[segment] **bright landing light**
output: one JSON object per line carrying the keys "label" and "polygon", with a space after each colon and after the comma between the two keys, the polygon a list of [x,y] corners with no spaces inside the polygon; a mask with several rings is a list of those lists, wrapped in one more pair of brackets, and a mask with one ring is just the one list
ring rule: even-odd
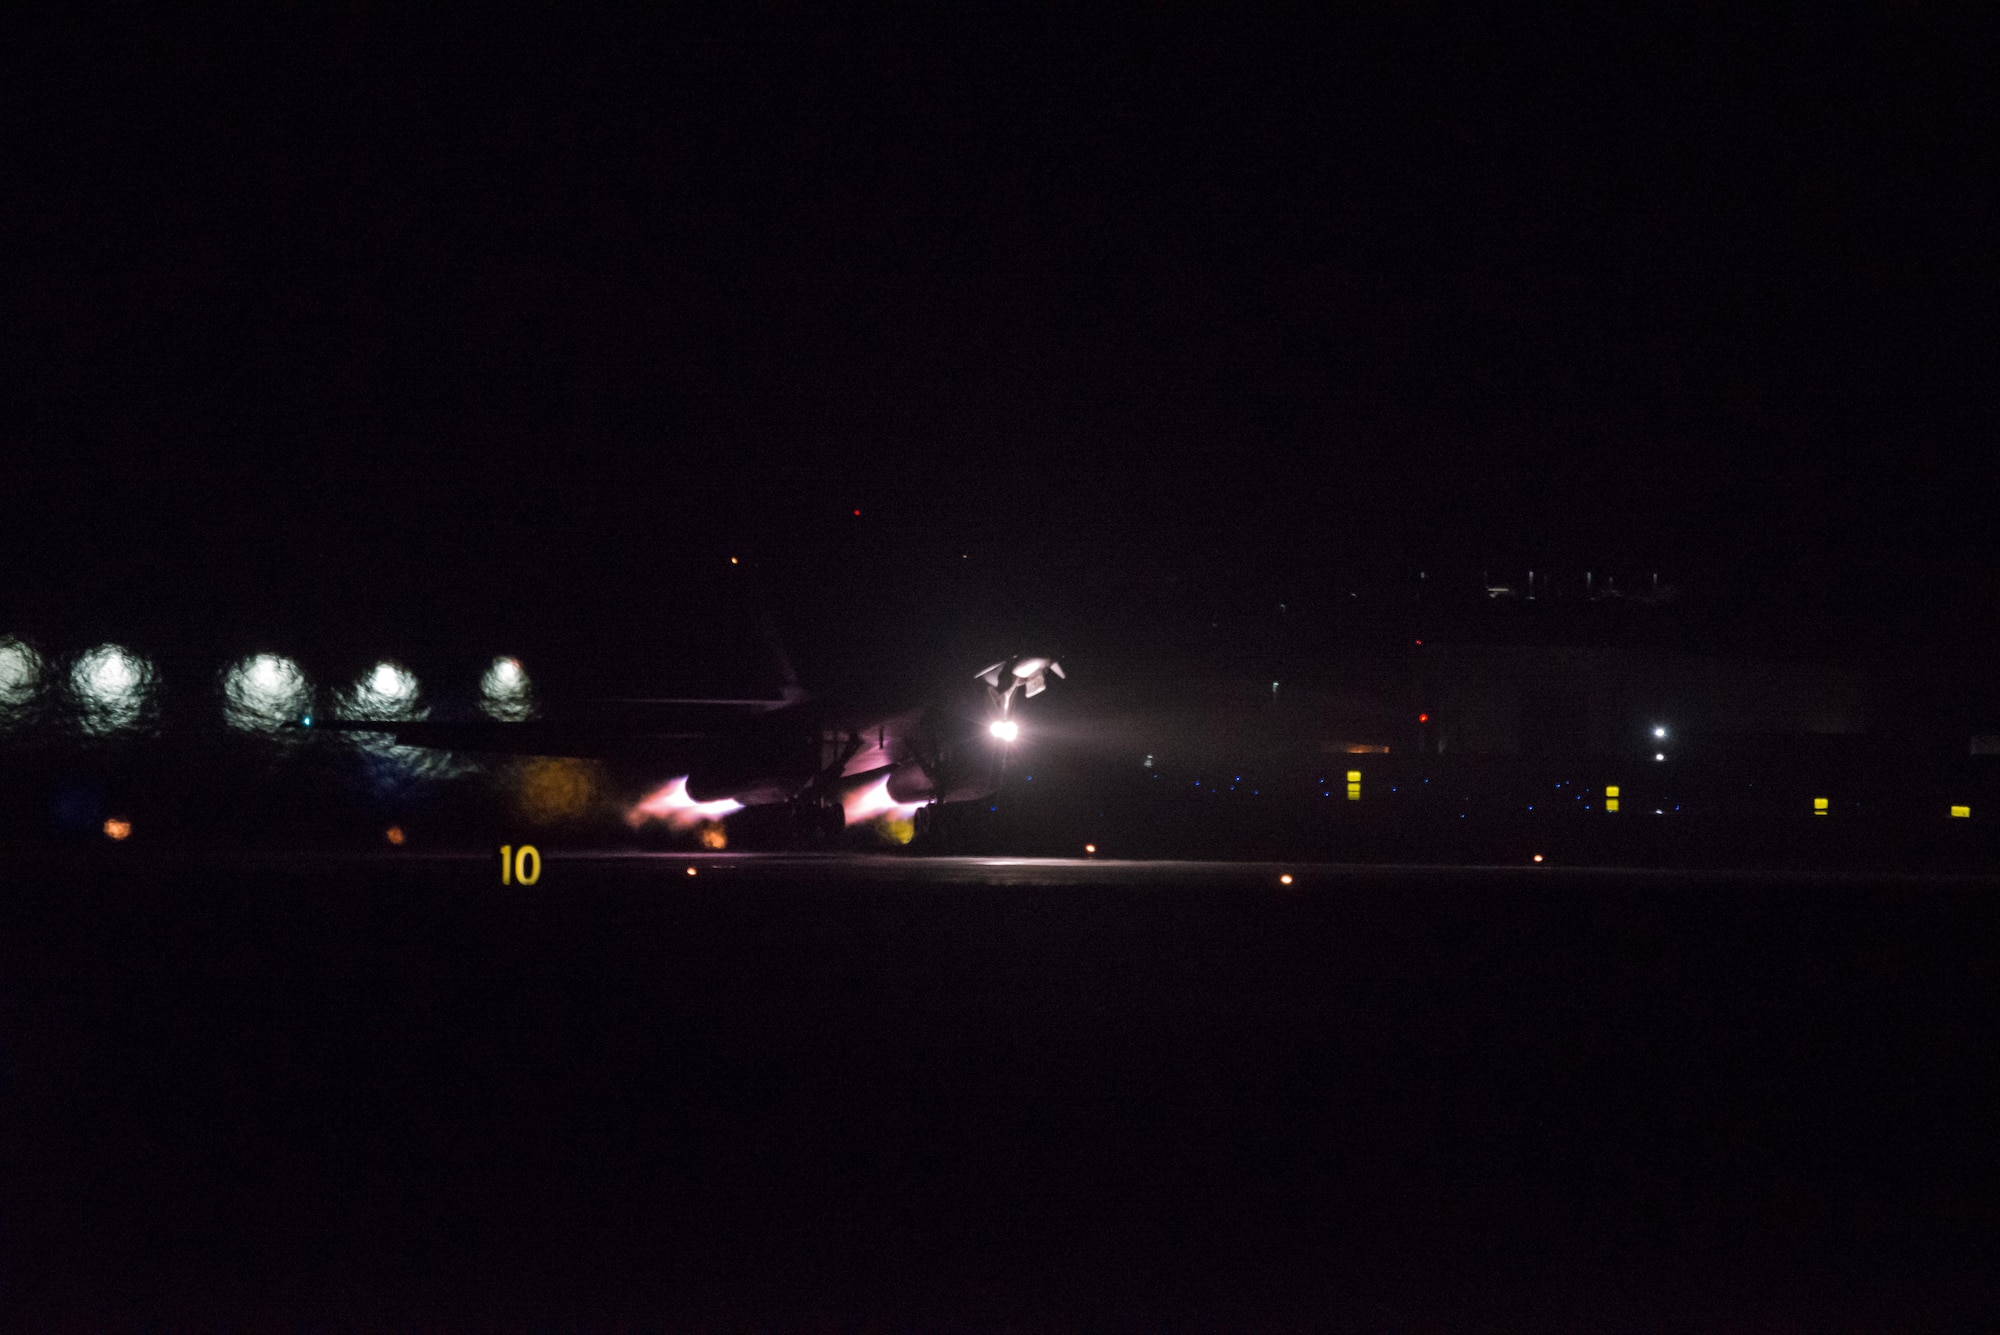
{"label": "bright landing light", "polygon": [[1017,739],[1019,731],[1018,724],[1011,720],[996,720],[989,725],[990,734],[1004,742],[1011,742]]}

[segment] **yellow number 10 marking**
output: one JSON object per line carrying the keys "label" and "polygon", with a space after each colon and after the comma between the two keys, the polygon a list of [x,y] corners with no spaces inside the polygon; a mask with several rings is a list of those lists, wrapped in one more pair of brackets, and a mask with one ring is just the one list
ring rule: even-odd
{"label": "yellow number 10 marking", "polygon": [[502,884],[535,885],[539,880],[543,868],[539,851],[531,845],[520,846],[518,850],[510,845],[503,845],[500,850]]}

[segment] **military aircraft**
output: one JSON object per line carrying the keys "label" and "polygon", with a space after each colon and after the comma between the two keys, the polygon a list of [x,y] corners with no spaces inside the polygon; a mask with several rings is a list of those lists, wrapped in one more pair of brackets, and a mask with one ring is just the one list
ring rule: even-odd
{"label": "military aircraft", "polygon": [[748,808],[781,807],[793,834],[824,842],[849,826],[872,821],[899,828],[901,843],[929,832],[937,806],[986,798],[998,788],[1020,729],[1015,700],[1033,698],[1066,673],[1050,656],[1015,654],[923,699],[808,694],[779,648],[782,693],[775,699],[629,699],[604,701],[562,717],[516,721],[349,719],[327,721],[321,729],[384,734],[400,745],[473,753],[579,758],[604,762],[651,790],[627,814],[635,828],[656,820],[679,830],[716,822]]}

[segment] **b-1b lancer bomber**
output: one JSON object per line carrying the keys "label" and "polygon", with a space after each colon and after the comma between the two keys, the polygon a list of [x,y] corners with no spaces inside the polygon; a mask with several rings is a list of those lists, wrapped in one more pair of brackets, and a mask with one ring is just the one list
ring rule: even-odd
{"label": "b-1b lancer bomber", "polygon": [[928,832],[938,806],[987,799],[997,790],[1021,731],[1019,702],[1034,698],[1067,674],[1047,655],[1017,655],[998,661],[921,699],[863,693],[812,695],[780,657],[784,688],[776,699],[631,699],[604,701],[570,716],[522,721],[344,720],[325,725],[335,730],[384,733],[398,744],[470,753],[572,758],[603,762],[649,791],[627,814],[635,828],[655,819],[680,830],[715,822],[750,808],[782,807],[790,817],[784,827],[799,837],[827,841],[849,826],[873,821],[901,831],[897,843]]}

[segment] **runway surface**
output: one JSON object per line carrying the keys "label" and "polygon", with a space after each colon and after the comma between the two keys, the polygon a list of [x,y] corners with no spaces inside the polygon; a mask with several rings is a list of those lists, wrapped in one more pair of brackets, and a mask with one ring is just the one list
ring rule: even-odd
{"label": "runway surface", "polygon": [[535,886],[501,885],[497,850],[300,856],[18,858],[0,865],[0,1295],[13,1327],[690,1324],[926,1327],[1227,1325],[1662,1328],[1976,1325],[1995,1305],[1996,885],[1993,879],[1047,859],[590,853],[549,848]]}
{"label": "runway surface", "polygon": [[[1910,870],[1629,867],[1522,861],[1459,864],[1216,859],[1142,859],[1109,857],[939,856],[898,853],[649,851],[551,848],[537,849],[545,870],[539,884],[555,887],[565,878],[547,869],[559,868],[591,878],[697,874],[752,881],[1021,886],[1182,886],[1196,884],[1266,885],[1290,875],[1301,888],[1350,880],[1474,878],[1521,879],[1524,884],[1630,879],[1691,884],[1986,884],[2000,890],[2000,874],[1949,870]],[[243,854],[224,860],[275,869],[305,870],[318,865],[351,865],[383,870],[401,865],[475,866],[498,868],[498,850],[394,851]]]}

